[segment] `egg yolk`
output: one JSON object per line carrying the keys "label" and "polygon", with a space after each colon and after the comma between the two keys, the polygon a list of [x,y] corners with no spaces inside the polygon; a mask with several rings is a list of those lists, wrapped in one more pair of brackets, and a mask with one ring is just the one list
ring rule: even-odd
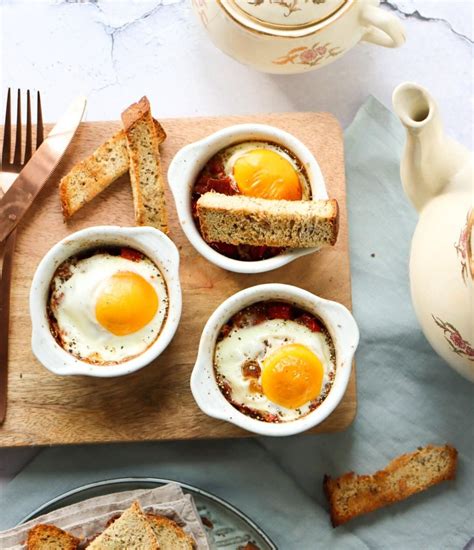
{"label": "egg yolk", "polygon": [[273,402],[281,406],[291,409],[297,408],[317,397],[321,390],[324,370],[320,359],[308,348],[299,344],[290,344],[281,347],[264,359],[262,363],[263,368],[261,382],[264,395]]}
{"label": "egg yolk", "polygon": [[158,307],[158,297],[152,285],[141,276],[132,272],[118,272],[105,281],[100,290],[95,309],[96,318],[102,327],[117,336],[123,336],[136,332],[148,324],[156,314]]}
{"label": "egg yolk", "polygon": [[297,172],[293,165],[285,158],[273,150],[265,149],[254,149],[245,153],[236,160],[233,167],[233,176],[241,194],[248,196],[276,200],[302,200],[302,190],[300,180]]}

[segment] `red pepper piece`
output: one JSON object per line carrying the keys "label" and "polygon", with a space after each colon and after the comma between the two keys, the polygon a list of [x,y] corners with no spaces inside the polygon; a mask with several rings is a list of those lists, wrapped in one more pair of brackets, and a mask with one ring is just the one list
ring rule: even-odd
{"label": "red pepper piece", "polygon": [[257,325],[262,323],[267,320],[267,316],[266,311],[262,308],[263,309],[258,309],[253,313],[252,318],[252,323],[253,325]]}
{"label": "red pepper piece", "polygon": [[275,319],[292,320],[292,306],[288,304],[280,303],[272,303],[267,305],[267,314],[270,319]]}
{"label": "red pepper piece", "polygon": [[123,247],[125,248],[121,248],[120,255],[122,258],[127,259],[133,261],[139,261],[143,259],[143,255],[139,252],[133,249],[127,248]]}
{"label": "red pepper piece", "polygon": [[209,180],[209,176],[207,173],[203,172],[204,173],[201,173],[196,182],[194,186],[193,193],[198,194],[196,195],[201,195],[205,193],[209,190],[209,186],[208,182]]}
{"label": "red pepper piece", "polygon": [[321,332],[321,326],[315,317],[314,317],[306,313],[302,315],[296,320],[300,323],[304,325],[308,328],[313,332]]}
{"label": "red pepper piece", "polygon": [[227,195],[233,195],[237,193],[237,192],[230,177],[226,176],[221,178],[208,178],[208,191],[213,191]]}

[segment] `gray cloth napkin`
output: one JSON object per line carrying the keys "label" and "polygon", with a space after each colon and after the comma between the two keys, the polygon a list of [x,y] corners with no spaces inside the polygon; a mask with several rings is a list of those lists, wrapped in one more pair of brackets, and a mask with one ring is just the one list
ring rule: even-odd
{"label": "gray cloth napkin", "polygon": [[[64,491],[92,481],[129,475],[166,477],[197,485],[229,500],[260,524],[283,550],[339,549],[462,549],[474,534],[474,387],[450,369],[432,350],[419,329],[410,302],[407,270],[410,239],[416,223],[416,214],[403,194],[399,177],[399,162],[405,132],[394,116],[374,98],[369,97],[346,132],[346,163],[354,310],[361,332],[361,342],[357,355],[359,413],[352,427],[339,434],[297,436],[281,440],[271,439],[207,442],[185,442],[58,448],[46,449],[10,483],[0,499],[0,529],[9,527],[42,502]],[[453,443],[459,450],[458,478],[405,501],[335,529],[331,528],[321,484],[324,473],[338,475],[348,470],[370,472],[383,466],[396,455],[413,450],[419,445],[445,442]],[[308,265],[319,260],[315,255],[307,257]]]}

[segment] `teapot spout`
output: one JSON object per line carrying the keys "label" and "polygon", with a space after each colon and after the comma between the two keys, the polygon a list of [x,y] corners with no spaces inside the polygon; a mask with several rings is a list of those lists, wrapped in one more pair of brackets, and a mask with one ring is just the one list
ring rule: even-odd
{"label": "teapot spout", "polygon": [[431,198],[443,192],[458,169],[467,151],[459,144],[448,138],[444,135],[442,122],[438,110],[437,104],[426,89],[414,83],[405,83],[400,85],[394,90],[392,100],[395,111],[407,131],[407,137],[401,163],[401,179],[406,194],[416,209],[420,211]]}

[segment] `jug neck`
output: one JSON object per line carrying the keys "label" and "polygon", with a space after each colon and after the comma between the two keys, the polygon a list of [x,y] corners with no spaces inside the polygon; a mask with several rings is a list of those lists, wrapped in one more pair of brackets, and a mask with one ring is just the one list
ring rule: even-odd
{"label": "jug neck", "polygon": [[401,177],[405,192],[415,208],[420,211],[429,200],[445,191],[456,172],[462,164],[466,152],[463,147],[444,135],[442,122],[435,102],[429,93],[422,87],[411,83],[401,84],[393,93],[393,103],[395,110],[407,132],[407,136],[404,153],[401,164]]}

